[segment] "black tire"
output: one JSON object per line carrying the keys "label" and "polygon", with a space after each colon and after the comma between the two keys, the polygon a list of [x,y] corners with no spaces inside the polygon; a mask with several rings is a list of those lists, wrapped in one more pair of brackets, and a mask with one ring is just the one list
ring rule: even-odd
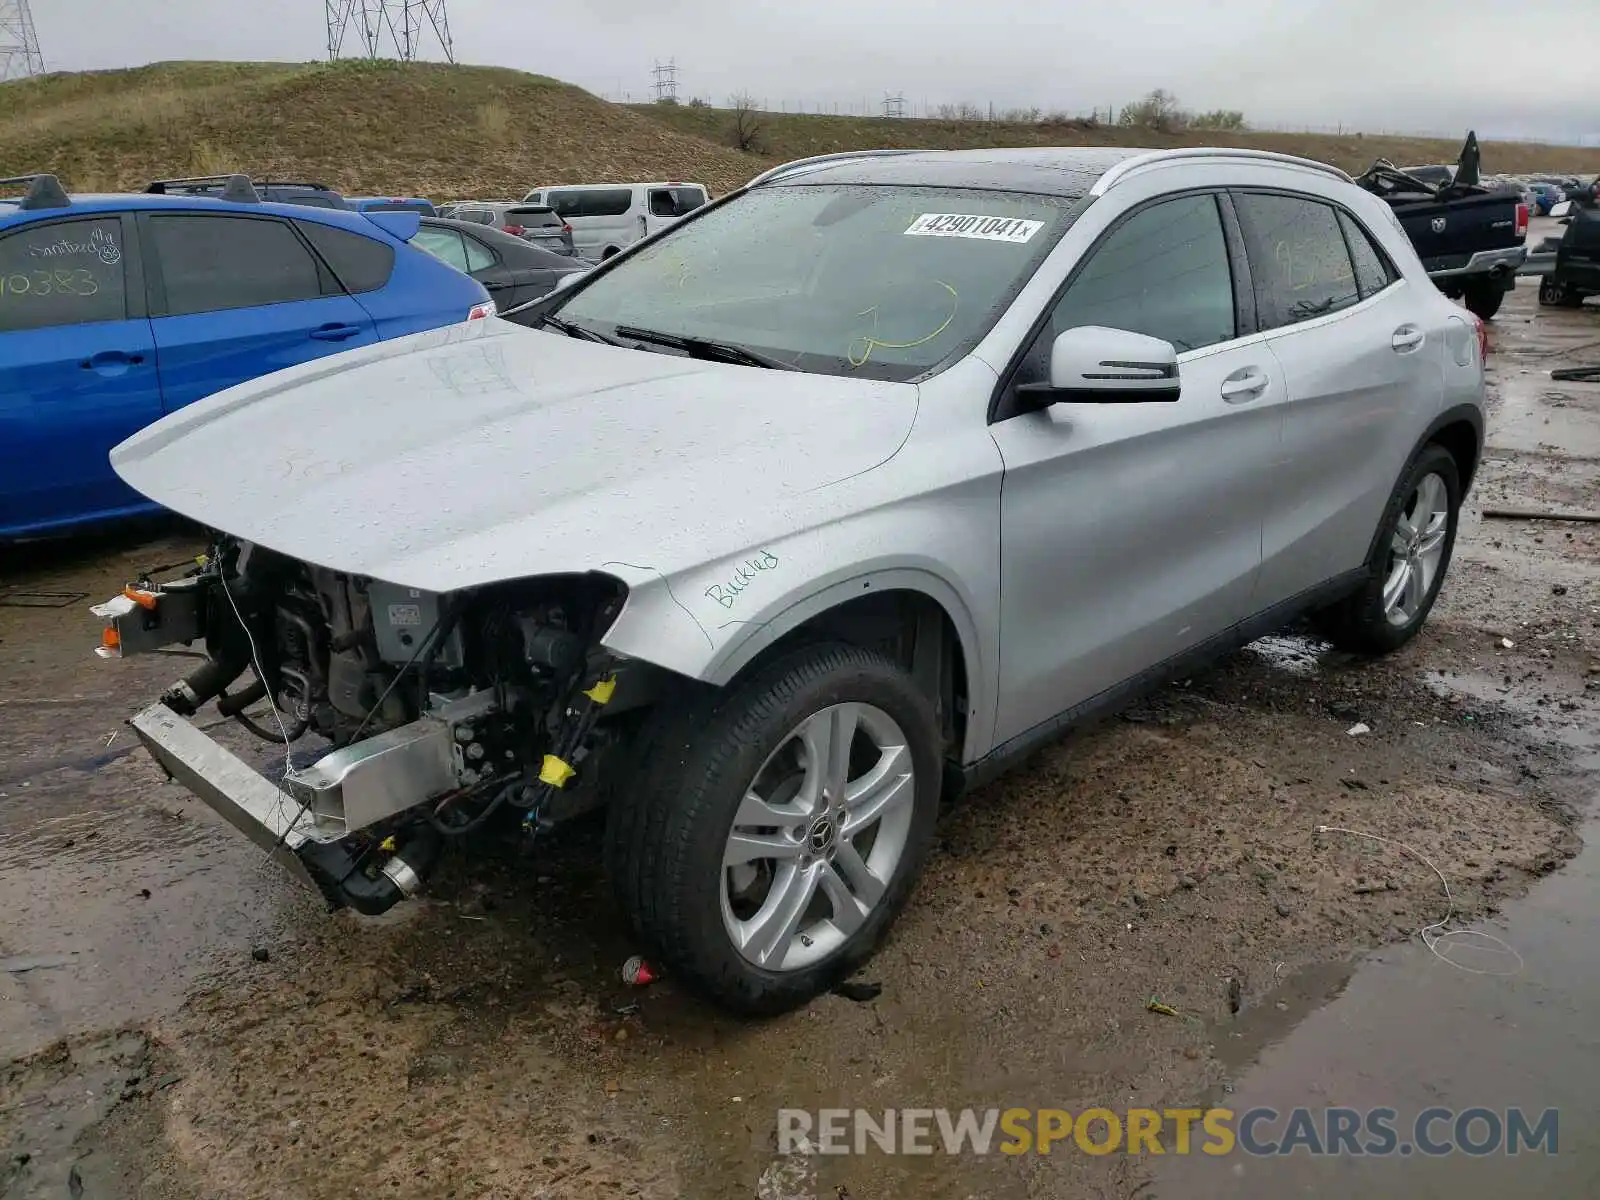
{"label": "black tire", "polygon": [[[1384,511],[1363,584],[1347,598],[1313,616],[1319,632],[1339,649],[1368,656],[1392,653],[1409,642],[1425,623],[1449,569],[1459,522],[1461,488],[1459,472],[1454,457],[1438,443],[1428,443],[1405,469]],[[1389,569],[1392,537],[1420,483],[1431,473],[1443,479],[1448,503],[1444,544],[1437,572],[1419,608],[1404,625],[1393,624],[1384,613],[1383,592]]]}
{"label": "black tire", "polygon": [[606,246],[603,250],[599,261],[603,262],[619,253],[619,248],[615,246]]}
{"label": "black tire", "polygon": [[[742,1015],[767,1015],[789,1010],[824,992],[866,962],[909,897],[931,846],[940,798],[942,754],[933,703],[900,666],[877,652],[830,642],[804,647],[763,667],[726,691],[703,693],[662,718],[644,750],[632,786],[612,800],[606,834],[606,868],[619,903],[644,946],[675,979],[722,1007]],[[792,971],[771,971],[740,954],[723,922],[724,852],[739,804],[766,761],[806,717],[841,702],[866,702],[891,717],[905,736],[915,780],[910,827],[899,861],[882,897],[856,932],[820,961]]]}
{"label": "black tire", "polygon": [[1542,307],[1573,308],[1583,307],[1584,296],[1565,285],[1547,278],[1541,282],[1539,293],[1539,302]]}
{"label": "black tire", "polygon": [[1506,293],[1502,285],[1497,282],[1487,282],[1469,287],[1464,293],[1463,300],[1465,307],[1482,320],[1489,321],[1495,316],[1501,307]]}

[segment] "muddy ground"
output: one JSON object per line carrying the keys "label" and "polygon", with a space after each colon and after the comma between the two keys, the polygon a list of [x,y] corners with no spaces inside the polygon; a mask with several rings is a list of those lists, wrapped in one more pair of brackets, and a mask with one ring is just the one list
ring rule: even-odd
{"label": "muddy ground", "polygon": [[[1406,842],[1448,876],[1459,915],[1485,918],[1578,852],[1577,819],[1589,786],[1573,756],[1600,731],[1600,526],[1482,520],[1485,505],[1600,511],[1600,385],[1550,383],[1550,367],[1600,359],[1600,311],[1539,311],[1525,282],[1493,326],[1491,439],[1443,597],[1422,637],[1387,662],[1350,662],[1296,631],[1261,642],[967,799],[944,820],[938,851],[910,908],[862,979],[883,985],[870,1002],[829,996],[784,1019],[746,1024],[714,1014],[666,982],[628,990],[616,974],[631,947],[599,874],[597,825],[566,826],[529,853],[496,851],[469,871],[452,862],[424,900],[376,921],[323,911],[131,746],[120,720],[188,665],[180,659],[94,660],[86,609],[140,567],[183,558],[195,546],[172,530],[11,557],[0,581],[0,766],[0,1053],[0,1195],[325,1200],[353,1197],[751,1197],[772,1165],[778,1107],[1176,1106],[1228,1094],[1242,1044],[1265,1045],[1322,1005],[1364,950],[1409,938],[1446,911],[1437,877],[1387,845],[1314,827],[1332,825]],[[1134,1196],[1159,1191],[1139,1159],[1059,1154],[1044,1158],[828,1158],[814,1179],[768,1195],[882,1198]],[[63,593],[63,607],[17,606],[21,592]],[[1178,1019],[1146,1011],[1152,996],[1180,1010]]]}

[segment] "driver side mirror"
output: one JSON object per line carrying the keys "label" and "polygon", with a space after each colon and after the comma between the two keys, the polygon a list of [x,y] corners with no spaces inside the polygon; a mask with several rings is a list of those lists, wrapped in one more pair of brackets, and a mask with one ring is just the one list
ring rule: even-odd
{"label": "driver side mirror", "polygon": [[1097,326],[1086,326],[1065,330],[1052,343],[1048,382],[1019,384],[1016,388],[1018,412],[1039,411],[1058,403],[1117,403],[1176,402],[1180,396],[1180,382],[1176,348],[1168,341],[1129,331]]}

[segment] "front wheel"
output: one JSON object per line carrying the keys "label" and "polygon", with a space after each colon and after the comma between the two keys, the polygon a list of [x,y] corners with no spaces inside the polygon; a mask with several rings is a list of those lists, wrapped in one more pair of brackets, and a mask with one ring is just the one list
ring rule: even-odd
{"label": "front wheel", "polygon": [[613,801],[607,832],[607,868],[623,908],[640,936],[671,972],[697,991],[736,1013],[767,1014],[794,1008],[826,990],[866,961],[906,901],[931,845],[941,786],[941,751],[933,705],[907,673],[887,657],[856,647],[832,644],[802,648],[720,694],[688,707],[653,739],[635,777],[639,783]]}
{"label": "front wheel", "polygon": [[1463,300],[1465,307],[1476,316],[1485,321],[1491,320],[1501,308],[1506,293],[1502,285],[1497,282],[1490,282],[1471,286],[1464,293]]}
{"label": "front wheel", "polygon": [[1385,654],[1401,648],[1420,631],[1438,595],[1450,563],[1458,524],[1461,492],[1459,471],[1452,455],[1440,445],[1430,442],[1415,458],[1400,479],[1385,511],[1365,583],[1351,596],[1317,615],[1316,623],[1325,637],[1340,649],[1367,654]]}
{"label": "front wheel", "polygon": [[1565,285],[1547,278],[1541,282],[1538,299],[1541,306],[1548,307],[1573,308],[1581,307],[1583,303],[1583,296]]}

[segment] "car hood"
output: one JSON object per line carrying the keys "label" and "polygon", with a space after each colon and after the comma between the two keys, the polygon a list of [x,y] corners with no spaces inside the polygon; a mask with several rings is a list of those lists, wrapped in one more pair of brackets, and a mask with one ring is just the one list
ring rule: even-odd
{"label": "car hood", "polygon": [[615,561],[662,574],[731,553],[804,524],[813,493],[886,462],[904,442],[916,414],[915,386],[721,364],[592,343],[490,319],[457,325],[317,360],[228,389],[169,415],[120,444],[110,454],[116,474],[145,496],[196,521],[317,565],[439,592],[526,576],[597,569]]}

